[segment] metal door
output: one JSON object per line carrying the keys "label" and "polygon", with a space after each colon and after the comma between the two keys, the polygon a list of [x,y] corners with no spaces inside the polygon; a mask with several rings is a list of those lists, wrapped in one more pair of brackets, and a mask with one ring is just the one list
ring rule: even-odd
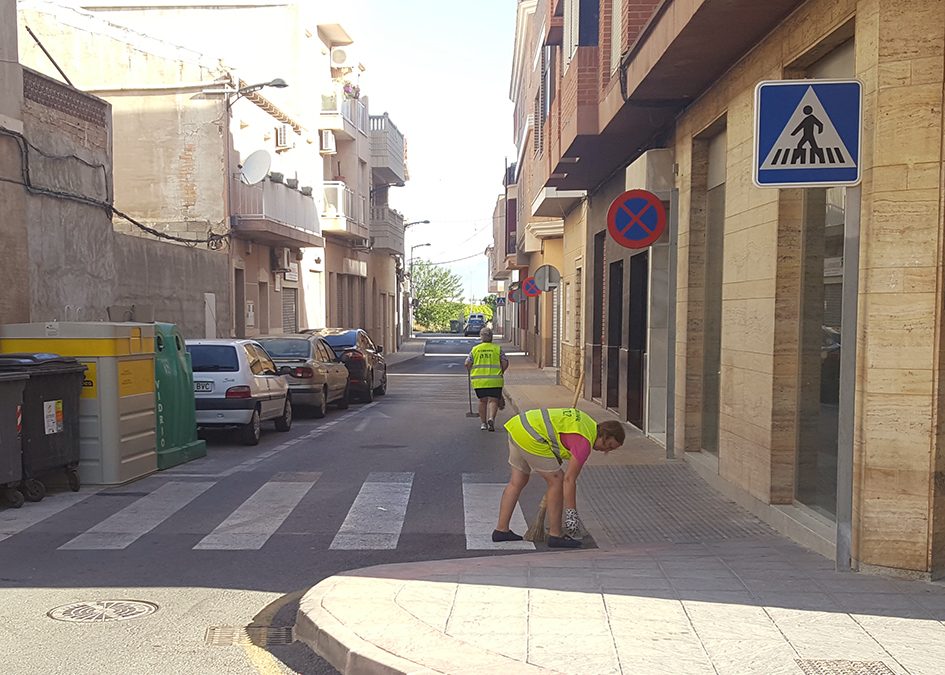
{"label": "metal door", "polygon": [[282,299],[283,303],[282,310],[282,325],[284,333],[298,333],[298,293],[297,289],[284,286],[282,290]]}

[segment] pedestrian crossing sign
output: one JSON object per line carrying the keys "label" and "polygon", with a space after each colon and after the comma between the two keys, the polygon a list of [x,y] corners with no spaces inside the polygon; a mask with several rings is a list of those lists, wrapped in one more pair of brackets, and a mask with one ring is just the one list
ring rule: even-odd
{"label": "pedestrian crossing sign", "polygon": [[754,181],[759,187],[816,187],[857,185],[861,179],[860,160],[862,125],[862,84],[855,80],[785,80],[759,82],[755,94]]}

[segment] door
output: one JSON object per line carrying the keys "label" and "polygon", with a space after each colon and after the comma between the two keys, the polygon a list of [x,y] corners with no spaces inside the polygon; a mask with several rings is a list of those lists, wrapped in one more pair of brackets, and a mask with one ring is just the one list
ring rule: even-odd
{"label": "door", "polygon": [[246,337],[246,302],[245,273],[243,269],[234,269],[234,308],[235,330],[236,337],[241,338]]}
{"label": "door", "polygon": [[648,305],[648,250],[633,256],[630,260],[629,283],[628,325],[627,399],[627,421],[643,431],[645,402]]}
{"label": "door", "polygon": [[330,348],[323,341],[316,341],[315,345],[316,353],[316,358],[323,363],[327,373],[328,380],[329,400],[334,400],[342,395],[347,382],[347,367],[337,363],[333,353]]}
{"label": "door", "polygon": [[282,324],[283,332],[289,334],[298,332],[298,289],[283,286],[282,291]]}
{"label": "door", "polygon": [[608,291],[607,322],[608,326],[606,350],[607,388],[606,395],[606,407],[613,409],[619,409],[620,387],[620,352],[622,345],[623,315],[623,280],[624,264],[622,260],[610,264]]}
{"label": "door", "polygon": [[263,419],[269,419],[279,416],[282,412],[287,389],[287,381],[281,376],[277,375],[277,369],[267,354],[262,348],[255,345],[246,345],[252,355],[251,368],[254,378],[258,384],[261,411]]}

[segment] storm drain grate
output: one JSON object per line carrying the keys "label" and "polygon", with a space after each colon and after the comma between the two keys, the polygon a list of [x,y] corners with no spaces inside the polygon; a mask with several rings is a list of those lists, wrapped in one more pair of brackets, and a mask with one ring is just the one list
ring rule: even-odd
{"label": "storm drain grate", "polygon": [[76,623],[96,623],[127,620],[139,618],[152,614],[158,610],[158,605],[149,602],[132,600],[105,600],[101,601],[81,602],[67,604],[48,611],[47,616],[55,620]]}
{"label": "storm drain grate", "polygon": [[261,647],[284,645],[290,645],[294,640],[292,627],[254,626],[212,626],[207,629],[205,637],[206,643],[211,646],[222,646],[253,645]]}
{"label": "storm drain grate", "polygon": [[895,675],[894,671],[880,661],[821,660],[797,659],[796,663],[806,675]]}

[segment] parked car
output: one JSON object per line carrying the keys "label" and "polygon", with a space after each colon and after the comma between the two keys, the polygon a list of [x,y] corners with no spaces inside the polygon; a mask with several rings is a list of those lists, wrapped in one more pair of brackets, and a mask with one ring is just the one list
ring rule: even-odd
{"label": "parked car", "polygon": [[482,314],[471,314],[465,326],[464,332],[464,336],[479,336],[480,331],[485,327],[485,320]]}
{"label": "parked car", "polygon": [[325,416],[329,404],[337,404],[340,409],[348,408],[349,398],[348,370],[338,359],[329,344],[320,336],[309,334],[298,334],[276,337],[262,338],[258,341],[270,355],[281,373],[287,377],[292,403],[297,406],[309,406],[313,408],[315,417],[320,418]]}
{"label": "parked car", "polygon": [[192,358],[197,427],[238,427],[242,442],[248,445],[257,445],[260,439],[262,421],[273,420],[277,430],[285,432],[290,430],[292,422],[292,407],[288,381],[278,371],[270,356],[257,341],[238,339],[234,340],[186,340],[186,347]]}
{"label": "parked car", "polygon": [[325,339],[343,364],[347,367],[350,390],[365,401],[373,401],[375,395],[385,395],[387,387],[387,369],[382,346],[375,344],[363,329],[354,329],[332,328],[313,331]]}

